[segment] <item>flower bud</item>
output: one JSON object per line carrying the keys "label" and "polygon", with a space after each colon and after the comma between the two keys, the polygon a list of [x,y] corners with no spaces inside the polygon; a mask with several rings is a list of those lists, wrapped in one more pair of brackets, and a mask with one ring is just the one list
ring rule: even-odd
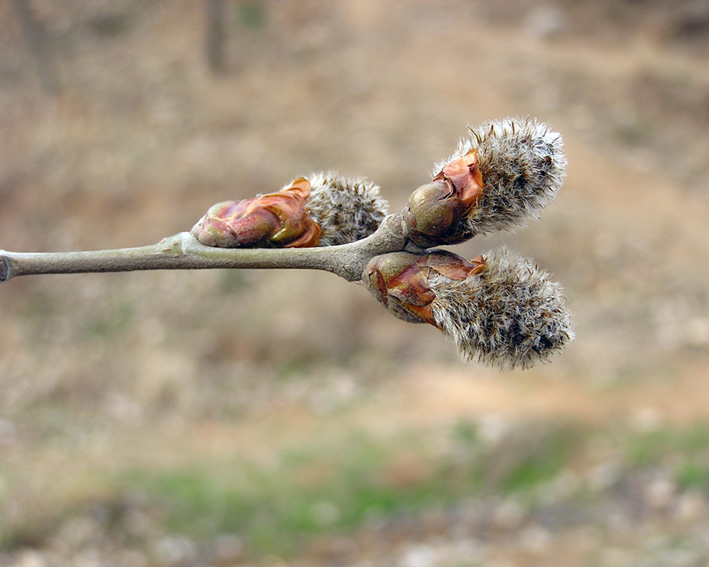
{"label": "flower bud", "polygon": [[550,355],[563,349],[573,338],[570,314],[565,307],[563,291],[559,284],[550,280],[549,275],[538,268],[532,260],[520,257],[504,249],[485,254],[485,268],[463,280],[454,280],[441,275],[429,279],[428,283],[436,298],[432,305],[433,317],[437,326],[455,341],[462,358],[502,367],[530,367],[537,361],[546,361]]}
{"label": "flower bud", "polygon": [[249,247],[300,247],[329,246],[353,242],[370,235],[377,229],[387,212],[387,203],[379,197],[379,187],[364,179],[358,178],[353,179],[341,177],[334,173],[322,174],[313,174],[309,179],[298,178],[278,192],[239,201],[224,201],[213,206],[192,229],[192,234],[204,245],[228,248]]}
{"label": "flower bud", "polygon": [[304,247],[317,246],[321,232],[319,225],[311,218],[305,206],[306,200],[310,193],[310,182],[303,178],[298,178],[289,186],[278,192],[239,201],[225,201],[212,206],[194,227],[191,232],[203,245],[228,248],[277,246],[284,247]]}
{"label": "flower bud", "polygon": [[424,322],[434,325],[454,340],[463,359],[476,360],[489,365],[526,368],[560,350],[573,338],[569,314],[565,307],[562,289],[530,260],[515,256],[505,250],[493,252],[469,261],[449,252],[434,250],[421,254],[398,252],[375,257],[369,264],[363,276],[364,282],[375,297],[397,317],[410,322]]}
{"label": "flower bud", "polygon": [[436,250],[421,254],[403,252],[394,252],[374,257],[369,263],[363,276],[364,283],[377,300],[396,316],[408,322],[427,323],[437,326],[432,309],[432,304],[436,297],[429,284],[429,279],[434,275],[442,275],[454,281],[464,279],[484,266],[480,257],[470,261],[449,252],[441,250]]}
{"label": "flower bud", "polygon": [[553,199],[561,186],[565,175],[566,160],[560,135],[549,130],[548,126],[531,119],[507,119],[487,123],[471,131],[470,137],[461,141],[455,154],[437,166],[433,182],[416,190],[403,214],[407,235],[417,245],[424,247],[461,242],[474,236],[497,230],[509,230],[530,218],[537,218],[548,202]]}
{"label": "flower bud", "polygon": [[403,215],[404,224],[407,235],[414,243],[424,248],[445,244],[455,244],[469,239],[472,235],[469,227],[465,221],[482,196],[483,191],[481,174],[477,162],[477,150],[473,149],[460,158],[454,160],[445,165],[429,184],[425,184],[413,192]]}

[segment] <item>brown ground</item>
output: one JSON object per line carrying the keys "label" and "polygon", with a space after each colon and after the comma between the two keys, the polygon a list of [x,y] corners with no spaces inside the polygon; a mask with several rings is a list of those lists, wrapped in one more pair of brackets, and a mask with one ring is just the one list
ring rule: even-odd
{"label": "brown ground", "polygon": [[[374,179],[396,211],[472,124],[510,115],[534,115],[564,134],[570,173],[560,199],[528,229],[457,247],[470,257],[502,243],[535,258],[564,285],[576,321],[577,341],[552,363],[529,371],[507,373],[456,362],[453,347],[435,330],[396,321],[375,304],[364,290],[322,273],[157,273],[17,278],[0,289],[0,565],[378,565],[417,566],[709,565],[709,482],[689,491],[667,479],[663,468],[626,471],[611,491],[603,482],[587,508],[565,501],[564,482],[590,483],[619,457],[604,444],[611,433],[684,428],[707,424],[709,364],[709,3],[702,1],[499,2],[303,1],[228,2],[227,74],[212,76],[204,63],[202,1],[35,1],[37,15],[48,27],[61,92],[53,96],[41,91],[34,60],[9,2],[0,5],[0,246],[13,250],[66,250],[142,245],[189,228],[213,202],[273,190],[300,174],[329,169]],[[551,423],[583,428],[592,440],[559,477],[534,513],[493,490],[471,503],[362,525],[347,532],[314,536],[290,555],[249,554],[220,540],[162,531],[134,545],[74,503],[105,498],[101,476],[132,467],[156,469],[236,455],[263,463],[282,450],[357,431],[385,441],[405,431],[437,438],[460,420],[478,424],[497,444],[510,432],[541,431]],[[414,484],[436,454],[430,446],[421,454],[402,452],[392,466],[393,483]],[[562,521],[561,504],[574,509],[575,521]],[[709,446],[698,461],[709,479]]]}

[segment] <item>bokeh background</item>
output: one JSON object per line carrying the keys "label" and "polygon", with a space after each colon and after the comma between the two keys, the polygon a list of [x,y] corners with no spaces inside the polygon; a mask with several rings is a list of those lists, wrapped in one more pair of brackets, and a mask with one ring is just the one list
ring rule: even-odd
{"label": "bokeh background", "polygon": [[411,191],[428,180],[434,163],[449,155],[469,124],[514,115],[533,115],[564,134],[570,173],[559,199],[527,229],[466,243],[455,250],[470,257],[503,244],[534,258],[565,286],[578,337],[562,356],[528,371],[503,372],[457,361],[454,346],[432,327],[406,324],[388,315],[364,290],[327,273],[251,271],[158,272],[17,278],[0,287],[0,566],[385,566],[418,567],[652,566],[699,567],[709,564],[709,70],[709,3],[704,0],[395,1],[227,0],[210,27],[204,0],[16,0],[0,3],[0,247],[16,251],[52,251],[139,246],[189,228],[212,203],[276,190],[295,177],[324,169],[368,177],[379,183],[394,212],[402,209]]}

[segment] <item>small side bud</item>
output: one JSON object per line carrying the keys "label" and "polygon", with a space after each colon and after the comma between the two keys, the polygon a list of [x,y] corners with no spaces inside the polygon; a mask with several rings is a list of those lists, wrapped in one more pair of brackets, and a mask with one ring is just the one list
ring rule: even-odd
{"label": "small side bud", "polygon": [[289,186],[276,193],[267,194],[240,201],[225,201],[212,206],[193,228],[191,232],[199,242],[205,245],[227,248],[276,246],[281,247],[310,247],[318,245],[321,233],[320,227],[309,214],[305,205],[311,189],[310,181],[300,177]]}
{"label": "small side bud", "polygon": [[433,182],[421,187],[414,192],[403,214],[408,237],[415,243],[423,247],[462,242],[476,235],[498,230],[509,230],[521,224],[528,218],[537,218],[548,202],[555,197],[564,180],[566,163],[561,136],[535,120],[528,118],[488,122],[471,131],[470,137],[461,141],[455,153],[436,167]]}
{"label": "small side bud", "polygon": [[505,250],[490,253],[469,261],[447,251],[434,250],[421,254],[397,252],[372,258],[363,275],[363,281],[375,298],[393,314],[406,321],[431,324],[450,336],[457,345],[462,358],[494,366],[527,368],[561,350],[573,337],[569,312],[565,309],[562,289],[530,260],[515,256]]}

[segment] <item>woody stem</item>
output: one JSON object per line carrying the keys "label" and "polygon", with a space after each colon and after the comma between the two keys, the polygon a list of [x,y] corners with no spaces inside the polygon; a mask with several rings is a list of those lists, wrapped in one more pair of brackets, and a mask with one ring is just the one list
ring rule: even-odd
{"label": "woody stem", "polygon": [[349,281],[358,281],[369,260],[376,255],[405,249],[407,241],[403,234],[400,215],[389,215],[374,234],[357,242],[332,247],[264,249],[247,248],[231,249],[206,246],[198,242],[190,233],[184,232],[166,238],[156,244],[142,247],[91,251],[36,253],[19,253],[0,250],[0,283],[20,275],[55,274],[171,269],[210,269],[221,268],[244,269],[315,269],[331,272]]}

